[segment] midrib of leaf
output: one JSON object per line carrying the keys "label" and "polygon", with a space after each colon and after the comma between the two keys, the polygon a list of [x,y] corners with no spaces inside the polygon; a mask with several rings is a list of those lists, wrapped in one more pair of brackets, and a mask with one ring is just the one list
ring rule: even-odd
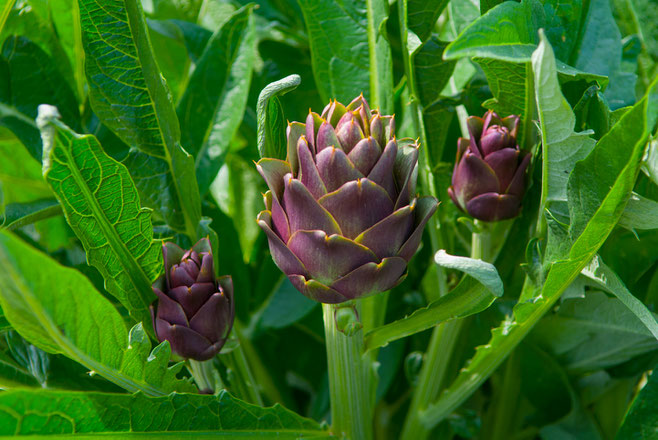
{"label": "midrib of leaf", "polygon": [[176,140],[179,137],[172,133],[173,127],[169,124],[162,125],[161,121],[178,121],[173,104],[168,101],[169,93],[163,86],[161,74],[151,50],[147,27],[143,20],[143,14],[137,0],[124,0],[129,25],[138,56],[138,61],[144,69],[144,76],[147,86],[147,91],[153,104],[153,108],[160,133],[163,140],[165,157],[170,166],[173,176],[172,182],[176,189],[181,205],[187,235],[193,240],[196,238],[196,224],[192,220],[188,211],[185,207],[184,197],[179,184],[179,178],[176,174],[177,169],[172,158],[172,153],[177,148],[182,148]]}
{"label": "midrib of leaf", "polygon": [[16,0],[8,0],[0,16],[0,34],[4,28],[4,26],[9,15],[15,4]]}
{"label": "midrib of leaf", "polygon": [[[102,229],[107,242],[118,257],[119,262],[135,287],[138,292],[151,291],[151,283],[139,264],[133,264],[136,260],[130,253],[100,206],[81,174],[73,158],[66,147],[59,150],[64,153],[68,160],[68,164],[60,163],[71,170],[72,175],[83,194],[85,199]],[[57,130],[57,136],[66,137],[63,133]],[[102,175],[99,179],[99,187],[102,182]],[[85,136],[80,136],[79,140]],[[138,274],[136,279],[134,274]],[[69,146],[72,144],[68,142]]]}
{"label": "midrib of leaf", "polygon": [[[164,86],[163,79],[152,52],[150,41],[142,10],[138,0],[121,0],[125,8],[127,22],[107,12],[99,0],[89,0],[115,21],[127,24],[136,53],[136,57],[111,45],[103,37],[90,13],[84,0],[79,0],[79,6],[84,9],[99,39],[106,45],[135,60],[146,85],[144,89],[149,97],[149,103],[140,107],[150,106],[158,131],[162,155],[144,151],[148,155],[164,160],[168,165],[175,194],[184,221],[184,231],[193,241],[196,237],[196,227],[197,221],[200,216],[200,203],[195,181],[189,184],[197,194],[186,194],[182,191],[180,179],[184,175],[188,174],[187,179],[194,178],[194,172],[186,173],[185,164],[181,162],[181,158],[188,155],[179,143],[179,125],[174,106],[170,99],[169,90]],[[112,81],[121,84],[120,80],[110,74],[106,74]],[[86,63],[96,62],[94,58],[88,57]],[[136,85],[123,84],[131,88],[141,88]],[[97,92],[106,96],[104,90],[96,89]],[[112,101],[108,99],[109,106],[113,105]]]}
{"label": "midrib of leaf", "polygon": [[123,388],[132,392],[141,391],[150,396],[164,396],[166,393],[144,382],[135,380],[122,374],[120,371],[101,363],[83,353],[63,335],[58,327],[40,305],[40,302],[33,295],[30,288],[25,285],[22,278],[7,259],[4,253],[0,253],[4,269],[9,272],[6,276],[10,276],[14,285],[18,287],[18,291],[25,300],[30,308],[30,312],[36,316],[40,325],[49,336],[54,341],[64,354],[80,363],[91,370],[95,371]]}
{"label": "midrib of leaf", "polygon": [[0,116],[7,117],[14,117],[36,129],[38,128],[34,120],[28,116],[22,113],[14,107],[1,102],[0,103]]}

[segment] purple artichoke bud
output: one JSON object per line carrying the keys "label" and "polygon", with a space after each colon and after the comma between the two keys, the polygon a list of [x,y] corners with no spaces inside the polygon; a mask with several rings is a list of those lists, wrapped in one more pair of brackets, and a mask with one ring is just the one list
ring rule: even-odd
{"label": "purple artichoke bud", "polygon": [[483,118],[471,116],[467,122],[470,140],[462,138],[458,140],[457,156],[452,178],[452,185],[448,190],[450,197],[459,208],[477,219],[485,221],[498,221],[516,217],[520,213],[521,202],[525,189],[525,176],[531,157],[529,153],[520,150],[516,140],[520,117],[513,115],[502,119],[492,111],[488,111]]}
{"label": "purple artichoke bud", "polygon": [[233,324],[234,314],[233,286],[231,276],[215,277],[213,256],[208,238],[199,241],[187,252],[172,242],[163,243],[165,274],[153,284],[153,290],[158,298],[156,311],[152,304],[151,309],[156,335],[160,341],[168,340],[173,352],[182,357],[201,361],[211,359],[219,352],[227,339]]}
{"label": "purple artichoke bud", "polygon": [[404,279],[407,264],[419,246],[425,224],[437,208],[437,200],[431,197],[418,198],[415,193],[417,170],[418,146],[410,139],[396,140],[393,116],[381,116],[378,110],[371,111],[365,99],[361,96],[346,106],[336,101],[330,102],[321,114],[310,112],[305,124],[294,122],[287,127],[288,156],[286,161],[264,157],[256,166],[270,188],[264,196],[266,210],[259,213],[258,222],[267,235],[272,256],[275,262],[300,292],[312,299],[326,303],[339,303],[390,289]]}

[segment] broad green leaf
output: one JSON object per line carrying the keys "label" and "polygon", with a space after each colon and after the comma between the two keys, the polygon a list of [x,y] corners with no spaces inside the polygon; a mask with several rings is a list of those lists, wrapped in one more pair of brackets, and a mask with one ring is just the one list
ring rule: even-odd
{"label": "broad green leaf", "polygon": [[408,27],[409,31],[414,32],[421,42],[425,42],[429,39],[433,29],[441,13],[447,4],[449,0],[407,0],[407,13]]}
{"label": "broad green leaf", "polygon": [[619,221],[619,225],[631,230],[640,229],[658,229],[658,202],[644,197],[634,192],[629,199],[624,211]]}
{"label": "broad green leaf", "polygon": [[577,161],[585,158],[594,147],[595,141],[590,136],[591,132],[574,133],[575,117],[571,108],[561,92],[556,71],[556,63],[548,40],[544,40],[532,56],[532,66],[534,74],[535,95],[540,122],[542,143],[542,211],[547,201],[567,201],[567,183],[569,176]]}
{"label": "broad green leaf", "polygon": [[123,319],[111,303],[96,290],[88,279],[76,270],[62,266],[46,255],[35,250],[8,232],[0,229],[0,263],[5,271],[0,279],[0,304],[9,322],[28,341],[46,352],[64,355],[130,392],[141,391],[150,396],[166,395],[173,391],[191,391],[195,388],[188,381],[178,380],[175,376],[182,367],[182,362],[168,368],[171,352],[169,343],[165,341],[152,350],[149,339],[141,324],[137,324],[128,334]]}
{"label": "broad green leaf", "polygon": [[[522,297],[533,298],[526,302],[519,302],[514,309],[514,318],[505,320],[501,326],[492,331],[492,337],[487,345],[479,347],[466,368],[462,370],[451,386],[442,393],[437,402],[429,406],[420,417],[427,427],[435,426],[472,394],[489,376],[528,333],[547,311],[551,310],[564,291],[592,259],[616,224],[631,193],[640,165],[646,141],[658,119],[658,79],[656,79],[646,96],[625,114],[600,142],[585,162],[580,162],[578,166],[586,167],[579,172],[574,171],[569,182],[572,189],[572,180],[583,178],[582,173],[593,170],[598,164],[610,162],[615,165],[605,171],[613,175],[604,177],[603,173],[592,173],[590,185],[599,185],[610,178],[615,179],[607,188],[607,192],[595,209],[574,213],[572,221],[581,221],[586,224],[563,259],[552,264],[542,287],[529,288],[530,294],[523,292]],[[539,66],[551,67],[553,56],[550,46],[544,37],[533,57]],[[611,156],[620,155],[619,145],[633,145],[623,155],[623,160],[614,160]],[[569,204],[577,203],[570,188]],[[598,157],[596,162],[588,159]]]}
{"label": "broad green leaf", "polygon": [[4,204],[19,203],[27,203],[42,199],[52,198],[54,194],[43,179],[40,164],[32,158],[27,149],[22,146],[20,141],[9,131],[5,129],[0,133],[0,180],[3,184]]}
{"label": "broad green leaf", "polygon": [[346,104],[363,93],[368,101],[375,106],[370,86],[371,74],[370,66],[371,60],[369,46],[369,22],[366,9],[366,0],[347,2],[336,0],[299,0],[308,32],[315,83],[323,101],[327,102],[331,99],[336,99]]}
{"label": "broad green leaf", "polygon": [[425,307],[417,310],[409,316],[369,331],[365,336],[365,351],[385,346],[391,342],[431,328],[440,323],[468,316],[483,311],[491,305],[496,297],[482,284],[467,276],[460,284],[447,294]]}
{"label": "broad green leaf", "polygon": [[21,36],[28,39],[34,43],[52,59],[56,68],[67,84],[75,84],[71,66],[52,16],[49,1],[35,0],[8,0],[3,2],[3,9],[6,7],[10,9],[5,22],[0,22],[0,42],[4,42],[8,37]]}
{"label": "broad green leaf", "polygon": [[223,212],[227,214],[232,219],[238,234],[243,255],[244,261],[248,262],[251,256],[256,241],[261,231],[254,219],[263,208],[262,192],[264,192],[263,180],[254,167],[253,163],[249,163],[237,155],[229,154],[210,190],[211,194]]}
{"label": "broad green leaf", "polygon": [[658,323],[653,315],[642,302],[631,293],[614,271],[611,270],[602,260],[599,256],[595,256],[592,260],[581,272],[596,285],[614,295],[635,315],[656,339],[658,339]]}
{"label": "broad green leaf", "polygon": [[556,313],[550,314],[540,321],[529,337],[529,343],[543,347],[557,357],[562,365],[573,374],[580,374],[614,366],[627,361],[638,355],[658,349],[658,341],[618,298],[609,298],[605,293],[598,291],[589,291],[584,298],[573,298],[564,300]]}
{"label": "broad green leaf", "polygon": [[446,44],[438,39],[437,35],[432,35],[425,43],[419,51],[414,55],[413,59],[416,90],[422,106],[426,108],[438,100],[441,96],[441,92],[447,84],[454,70],[456,62],[452,61],[443,61],[442,57]]}
{"label": "broad green leaf", "polygon": [[52,438],[73,434],[87,438],[145,438],[165,437],[186,438],[277,438],[281,439],[316,438],[330,438],[329,434],[318,423],[300,416],[278,405],[266,409],[243,402],[223,390],[218,396],[174,394],[164,397],[148,398],[141,394],[128,395],[124,394],[71,392],[44,390],[34,391],[22,390],[2,393],[0,397],[0,436],[28,435]]}
{"label": "broad green leaf", "polygon": [[100,120],[128,145],[162,162],[168,175],[166,187],[149,188],[153,193],[148,201],[163,217],[172,228],[185,232],[193,239],[201,215],[200,198],[194,171],[194,159],[180,146],[180,128],[169,90],[160,72],[153,56],[140,2],[136,0],[79,0],[82,34],[85,51],[85,65],[91,103]]}
{"label": "broad green leaf", "polygon": [[535,24],[541,25],[546,22],[544,12],[538,0],[524,0],[520,3],[512,2],[504,2],[490,10],[484,15],[475,21],[462,32],[457,39],[448,46],[445,53],[445,59],[452,59],[467,56],[473,56],[499,59],[512,62],[528,61],[536,48],[538,41]]}
{"label": "broad green leaf", "polygon": [[10,129],[22,142],[34,158],[40,161],[42,156],[39,132],[34,121],[37,115],[37,107],[41,104],[51,104],[60,107],[63,120],[74,128],[80,128],[80,115],[76,98],[63,76],[58,72],[56,62],[38,46],[26,38],[19,36],[11,36],[4,41],[0,61],[0,82],[5,84],[0,90],[0,124]]}
{"label": "broad green leaf", "polygon": [[0,217],[3,221],[0,226],[10,230],[14,230],[41,220],[59,215],[63,212],[56,199],[42,199],[33,202],[23,203],[14,203],[6,205],[4,214],[0,213]]}
{"label": "broad green leaf", "polygon": [[6,352],[0,350],[0,388],[7,390],[22,387],[40,387],[41,385],[29,371],[24,367],[20,365]]}
{"label": "broad green leaf", "polygon": [[188,86],[178,105],[177,110],[181,125],[181,143],[188,153],[194,156],[197,179],[201,193],[205,193],[216,176],[223,162],[225,155],[242,119],[246,106],[256,52],[256,38],[252,14],[253,6],[248,6],[239,10],[219,29],[214,33],[205,48],[189,80]]}
{"label": "broad green leaf", "polygon": [[69,60],[73,70],[73,77],[75,80],[75,89],[79,100],[83,102],[86,95],[85,88],[84,55],[80,29],[80,15],[77,0],[60,0],[48,2],[51,17],[60,43]]}
{"label": "broad green leaf", "polygon": [[284,277],[267,302],[263,304],[264,309],[259,315],[258,322],[258,326],[263,329],[271,328],[276,329],[287,327],[307,316],[315,307],[318,303],[303,296],[300,296],[299,293],[286,277]]}
{"label": "broad green leaf", "polygon": [[658,406],[658,372],[655,371],[649,375],[646,385],[641,390],[635,399],[622,424],[615,438],[618,440],[646,440],[655,438],[658,433],[658,412],[655,411]]}
{"label": "broad green leaf", "polygon": [[635,103],[635,90],[636,75],[621,71],[622,48],[621,43],[621,35],[613,17],[609,0],[591,0],[584,21],[581,33],[578,50],[572,56],[574,67],[581,70],[610,77],[610,86],[606,89],[605,94],[608,99],[610,106],[613,110]]}
{"label": "broad green leaf", "polygon": [[474,278],[484,285],[494,296],[501,297],[504,292],[503,284],[494,265],[478,259],[456,256],[447,254],[444,250],[439,250],[434,257],[435,263],[443,267],[460,271]]}
{"label": "broad green leaf", "polygon": [[105,154],[95,137],[91,135],[79,135],[57,120],[57,108],[45,105],[40,107],[38,122],[42,132],[44,147],[43,173],[60,203],[69,224],[85,247],[88,263],[99,270],[106,282],[106,289],[125,306],[137,322],[141,321],[150,327],[151,318],[148,308],[155,298],[151,286],[162,270],[161,245],[152,239],[151,211],[140,206],[138,194],[126,168]]}
{"label": "broad green leaf", "polygon": [[301,77],[298,75],[291,75],[269,84],[259,94],[257,106],[257,122],[258,126],[257,130],[257,144],[260,157],[268,157],[286,160],[287,144],[286,126],[282,107],[278,97],[283,95],[297,88],[301,82]]}

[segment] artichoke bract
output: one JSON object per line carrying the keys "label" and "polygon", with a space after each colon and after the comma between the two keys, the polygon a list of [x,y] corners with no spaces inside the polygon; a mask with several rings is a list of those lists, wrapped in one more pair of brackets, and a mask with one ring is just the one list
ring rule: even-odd
{"label": "artichoke bract", "polygon": [[215,277],[214,260],[208,238],[203,238],[187,251],[170,242],[163,243],[163,251],[165,274],[153,284],[153,290],[157,297],[157,311],[151,306],[155,332],[160,341],[168,340],[173,352],[183,358],[201,361],[211,359],[220,351],[227,339],[233,324],[234,315],[233,286],[231,276]]}
{"label": "artichoke bract", "polygon": [[470,139],[459,138],[456,161],[452,177],[452,185],[448,190],[450,197],[459,208],[477,219],[485,221],[498,221],[513,218],[519,214],[526,183],[525,178],[531,155],[520,150],[517,141],[519,117],[514,115],[502,119],[492,111],[488,111],[483,118],[471,116],[467,121]]}
{"label": "artichoke bract", "polygon": [[264,157],[256,164],[269,189],[264,196],[266,210],[259,214],[258,223],[266,234],[273,259],[297,289],[309,298],[325,303],[339,303],[388,290],[400,282],[406,275],[406,266],[420,244],[424,227],[438,205],[433,197],[416,197],[418,146],[410,139],[396,140],[394,118],[370,109],[365,99],[361,95],[346,106],[336,101],[330,102],[320,115],[310,111],[305,123],[291,122],[287,130],[287,161]]}

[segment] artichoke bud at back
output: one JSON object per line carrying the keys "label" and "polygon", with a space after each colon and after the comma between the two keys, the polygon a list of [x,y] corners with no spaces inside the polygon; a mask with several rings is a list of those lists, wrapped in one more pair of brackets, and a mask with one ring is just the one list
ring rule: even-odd
{"label": "artichoke bud at back", "polygon": [[152,304],[151,309],[156,335],[160,341],[169,340],[172,351],[183,358],[201,361],[211,359],[220,351],[227,339],[233,324],[234,316],[233,286],[231,276],[215,277],[214,260],[208,238],[203,238],[190,249],[186,251],[172,242],[163,243],[163,251],[165,274],[153,284],[153,290],[157,297],[157,307]]}
{"label": "artichoke bud at back", "polygon": [[273,259],[299,291],[310,298],[325,303],[339,303],[388,290],[404,279],[408,262],[419,247],[425,225],[437,208],[437,201],[430,197],[416,197],[415,182],[417,174],[418,144],[410,139],[396,139],[394,117],[380,114],[378,109],[371,110],[364,96],[359,96],[346,106],[333,99],[320,114],[310,111],[305,123],[291,122],[287,131],[287,161],[263,157],[257,164],[258,170],[267,183],[269,190],[264,198],[266,208],[258,215],[258,223],[266,234]]}
{"label": "artichoke bud at back", "polygon": [[454,203],[461,209],[477,219],[485,221],[498,221],[514,218],[519,214],[526,185],[526,173],[531,157],[530,153],[520,150],[517,140],[519,117],[514,115],[502,119],[492,111],[488,111],[483,118],[472,116],[468,118],[467,123],[470,139],[459,138],[458,143],[457,156],[452,178],[452,186],[447,190]]}

